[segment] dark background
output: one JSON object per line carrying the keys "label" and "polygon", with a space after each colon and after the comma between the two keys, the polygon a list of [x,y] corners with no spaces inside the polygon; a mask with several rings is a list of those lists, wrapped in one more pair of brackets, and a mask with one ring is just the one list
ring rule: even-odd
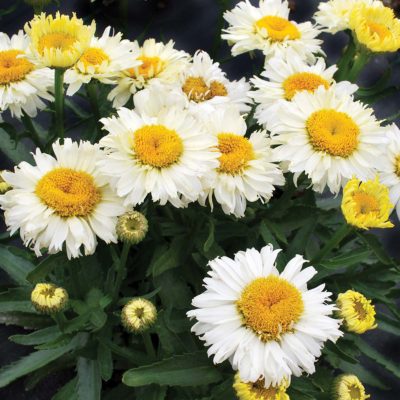
{"label": "dark background", "polygon": [[[237,79],[243,76],[249,77],[262,67],[263,61],[261,56],[250,59],[247,54],[232,59],[227,45],[219,40],[220,30],[223,25],[221,14],[225,3],[230,9],[238,2],[234,0],[113,0],[98,0],[91,4],[88,0],[59,0],[60,6],[50,6],[47,10],[59,10],[65,13],[75,12],[87,22],[96,19],[98,36],[108,24],[124,33],[127,38],[140,40],[151,37],[165,41],[174,39],[177,48],[193,53],[198,49],[208,50],[214,59],[219,61],[231,79]],[[26,393],[22,379],[0,391],[0,400],[49,400],[59,387],[73,376],[63,373],[47,378],[32,391]],[[359,85],[364,86],[372,85],[390,65],[392,69],[392,78],[390,84],[400,88],[400,79],[399,56],[394,54],[387,56],[377,56],[368,65],[360,76]],[[11,0],[0,0],[0,8],[5,9],[12,7],[10,14],[0,16],[1,30],[10,35],[23,28],[24,23],[30,20],[33,15],[32,8],[21,1]],[[8,336],[22,332],[21,328],[0,326],[0,366],[7,364],[30,352],[30,348],[14,344],[8,341]],[[363,334],[374,347],[396,362],[400,362],[400,356],[395,336],[379,331],[373,331]],[[392,389],[384,392],[368,387],[372,399],[399,400],[400,382],[372,363],[362,360],[363,364],[373,369],[375,374]],[[347,40],[345,33],[339,33],[335,35],[322,34],[329,64],[336,63]],[[317,8],[319,0],[297,0],[291,2],[293,9],[292,18],[300,22],[308,20]],[[383,119],[398,112],[400,101],[400,89],[397,93],[374,104],[377,117]],[[393,256],[400,259],[399,233],[398,229],[387,229],[378,233]],[[0,169],[11,168],[11,163],[0,153]],[[0,270],[0,289],[10,283],[5,275]]]}

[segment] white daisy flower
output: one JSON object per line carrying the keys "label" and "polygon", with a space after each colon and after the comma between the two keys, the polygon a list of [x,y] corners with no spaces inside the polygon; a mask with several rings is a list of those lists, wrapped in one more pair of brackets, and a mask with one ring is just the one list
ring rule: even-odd
{"label": "white daisy flower", "polygon": [[253,202],[258,200],[267,201],[272,197],[275,185],[284,185],[284,178],[282,172],[277,165],[272,163],[272,153],[269,140],[265,131],[255,131],[247,139],[245,135],[247,130],[246,122],[236,108],[224,108],[204,117],[204,121],[207,131],[217,138],[218,142],[217,148],[219,164],[213,172],[203,178],[204,192],[198,201],[203,205],[208,201],[213,208],[213,198],[219,203],[226,214],[233,214],[237,217],[244,217],[247,201]]}
{"label": "white daisy flower", "polygon": [[383,3],[381,1],[371,0],[330,0],[325,2],[320,2],[318,6],[318,11],[315,13],[314,18],[317,23],[322,29],[322,30],[333,34],[339,31],[349,29],[349,25],[350,15],[354,7],[357,7],[361,4],[383,7]]}
{"label": "white daisy flower", "polygon": [[380,174],[380,182],[389,188],[389,192],[390,200],[394,207],[399,218],[400,218],[400,130],[395,123],[387,127],[387,131],[388,143],[385,149],[385,154],[383,158],[384,164]]}
{"label": "white daisy flower", "polygon": [[315,191],[322,192],[327,185],[331,192],[337,194],[346,182],[354,176],[363,181],[373,178],[380,167],[386,139],[384,130],[374,116],[372,109],[353,99],[351,95],[343,93],[338,94],[334,87],[327,89],[320,87],[313,93],[305,92],[298,93],[290,102],[282,103],[277,121],[271,128],[274,144],[280,145],[274,149],[274,156],[276,161],[286,161],[288,170],[295,174],[295,180],[303,172],[310,178]]}
{"label": "white daisy flower", "polygon": [[[250,92],[249,96],[253,98],[258,105],[256,109],[255,116],[260,124],[265,124],[268,129],[268,124],[279,111],[279,106],[282,101],[291,101],[296,94],[303,91],[313,92],[320,86],[327,88],[335,84],[333,76],[337,69],[336,65],[331,66],[327,69],[324,58],[317,58],[315,65],[310,65],[303,61],[295,53],[289,52],[286,60],[278,57],[271,58],[266,65],[265,69],[261,74],[261,78],[256,76],[250,80],[255,90]],[[346,81],[336,83],[336,91],[342,90],[347,93],[352,94],[358,89],[358,86]]]}
{"label": "white daisy flower", "polygon": [[202,189],[200,178],[218,165],[217,155],[212,149],[216,144],[216,139],[203,131],[201,124],[190,115],[188,111],[178,107],[163,108],[151,115],[143,114],[124,108],[119,108],[117,117],[105,118],[101,120],[109,134],[100,140],[100,144],[105,147],[109,157],[103,164],[103,171],[111,178],[119,196],[124,197],[125,205],[136,205],[142,203],[149,193],[154,202],[159,201],[162,206],[168,202],[177,207],[183,207],[189,202],[196,201]]}
{"label": "white daisy flower", "polygon": [[156,42],[155,39],[146,39],[140,49],[137,42],[134,42],[136,47],[135,53],[139,53],[137,59],[141,64],[122,72],[117,82],[117,86],[110,91],[108,99],[113,102],[113,106],[117,108],[126,104],[131,97],[138,89],[142,89],[155,81],[159,81],[163,83],[171,83],[175,82],[179,79],[179,75],[189,62],[189,55],[185,52],[174,49],[174,43],[172,40],[165,44],[160,42]]}
{"label": "white daisy flower", "polygon": [[233,368],[238,371],[243,382],[255,382],[264,378],[264,387],[276,386],[285,380],[290,380],[291,375],[300,376],[303,372],[311,374],[315,372],[315,363],[325,342],[329,340],[335,342],[342,334],[339,329],[340,321],[329,317],[336,308],[334,304],[327,304],[332,294],[324,290],[324,284],[309,290],[306,283],[318,272],[312,267],[301,268],[306,261],[300,254],[291,259],[280,274],[276,268],[275,261],[280,250],[273,250],[272,245],[267,245],[259,252],[253,248],[238,252],[233,259],[226,257],[217,258],[209,262],[211,270],[204,280],[205,291],[193,299],[192,304],[196,309],[188,312],[188,317],[198,319],[192,329],[208,347],[208,356],[214,355],[214,364],[229,360]]}
{"label": "white daisy flower", "polygon": [[232,53],[234,56],[257,49],[262,50],[267,58],[274,56],[283,57],[288,49],[291,49],[299,55],[301,59],[314,60],[314,53],[323,53],[321,49],[322,40],[317,39],[319,32],[310,22],[299,23],[289,20],[289,13],[290,9],[286,0],[260,0],[259,7],[255,7],[247,0],[238,3],[233,10],[225,12],[224,18],[230,25],[228,28],[223,30],[222,38],[233,44]]}
{"label": "white daisy flower", "polygon": [[89,142],[73,142],[68,138],[63,145],[57,142],[52,145],[55,157],[42,153],[39,148],[34,155],[35,167],[26,162],[19,163],[14,172],[3,171],[2,178],[14,187],[0,198],[0,206],[4,211],[5,221],[12,234],[18,230],[25,245],[32,247],[38,257],[45,247],[50,254],[61,252],[65,243],[68,258],[81,256],[81,245],[86,255],[94,253],[97,243],[96,235],[107,243],[118,241],[115,229],[118,216],[126,210],[122,205],[122,200],[115,195],[103,174],[99,171],[97,164],[104,156],[98,145],[93,145]]}
{"label": "white daisy flower", "polygon": [[28,37],[21,30],[11,37],[4,33],[0,33],[0,113],[9,109],[12,115],[19,118],[25,113],[31,117],[35,117],[38,110],[44,109],[46,106],[42,99],[53,101],[53,96],[49,93],[53,87],[53,72],[48,68],[40,68],[26,58],[29,51],[30,42]]}
{"label": "white daisy flower", "polygon": [[240,81],[229,81],[217,62],[215,62],[210,58],[209,54],[203,51],[198,51],[194,56],[192,62],[183,72],[179,83],[173,86],[172,90],[177,92],[177,96],[183,97],[187,103],[187,107],[191,110],[199,113],[210,112],[219,106],[236,105],[242,113],[250,110],[248,103],[252,103],[247,94],[250,86],[243,77]]}
{"label": "white daisy flower", "polygon": [[139,66],[141,62],[138,58],[140,54],[136,45],[128,40],[122,38],[122,34],[118,33],[113,36],[111,34],[111,27],[107,27],[101,37],[93,37],[90,46],[84,52],[75,65],[66,71],[65,76],[65,82],[70,85],[67,90],[67,95],[72,95],[78,91],[82,85],[89,83],[91,79],[95,79],[107,84],[112,84],[122,71]]}

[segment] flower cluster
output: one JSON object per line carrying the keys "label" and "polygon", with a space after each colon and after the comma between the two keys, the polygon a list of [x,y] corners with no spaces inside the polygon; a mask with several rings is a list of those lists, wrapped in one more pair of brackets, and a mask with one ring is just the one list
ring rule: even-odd
{"label": "flower cluster", "polygon": [[[370,106],[362,102],[359,87],[354,83],[360,70],[375,52],[394,52],[400,48],[400,23],[391,10],[376,0],[332,0],[320,4],[312,22],[297,23],[290,18],[287,0],[260,0],[258,6],[244,0],[223,15],[228,25],[220,36],[232,46],[232,56],[259,50],[264,60],[263,70],[249,79],[231,80],[209,53],[200,50],[191,55],[175,48],[174,41],[163,43],[150,38],[141,43],[128,40],[108,27],[97,37],[95,21],[88,25],[76,16],[38,14],[15,35],[0,34],[0,112],[27,121],[49,105],[54,108],[55,132],[47,146],[39,146],[32,154],[35,163],[21,162],[11,171],[0,171],[0,204],[10,234],[18,232],[24,244],[38,255],[65,252],[68,259],[95,254],[99,238],[106,244],[124,242],[119,257],[113,246],[112,260],[117,272],[108,274],[106,283],[114,291],[88,310],[118,300],[130,248],[141,243],[149,233],[160,236],[171,227],[165,222],[155,233],[150,230],[158,224],[149,210],[154,202],[166,210],[195,207],[211,214],[218,207],[234,223],[251,215],[250,207],[270,209],[268,202],[281,196],[286,202],[285,189],[289,184],[317,196],[341,196],[342,226],[335,237],[308,262],[295,246],[278,260],[279,249],[274,241],[257,250],[234,251],[234,258],[214,254],[226,254],[216,246],[210,254],[208,244],[189,251],[201,264],[206,253],[210,269],[204,281],[205,291],[193,298],[187,317],[196,321],[191,329],[204,342],[216,365],[227,360],[236,372],[233,388],[240,400],[289,400],[291,379],[313,373],[327,341],[335,342],[347,332],[360,334],[377,327],[373,302],[350,286],[334,300],[317,274],[319,261],[352,232],[362,236],[362,230],[394,227],[389,219],[394,208],[400,217],[400,129],[379,120]],[[64,84],[67,97],[85,89],[91,99],[100,87],[111,112],[94,112],[96,130],[90,141],[64,138],[63,119]],[[121,321],[127,333],[142,334],[152,326],[170,332],[164,320],[171,309],[163,310],[157,323],[157,306],[145,298],[130,296],[122,310]],[[34,309],[57,319],[70,300],[66,290],[51,283],[38,283],[30,294]],[[342,29],[352,33],[345,62],[327,66],[319,35],[322,30],[334,34]],[[355,375],[341,375],[333,385],[336,399],[366,399],[365,389]],[[181,254],[178,248],[159,270],[173,269]],[[217,231],[211,216],[208,242],[214,240]],[[286,239],[277,227],[280,243],[287,244]],[[143,335],[146,345],[152,347],[151,337]],[[82,310],[82,304],[71,302],[75,310]],[[145,255],[152,267],[158,264]],[[148,270],[146,277],[160,273]]]}

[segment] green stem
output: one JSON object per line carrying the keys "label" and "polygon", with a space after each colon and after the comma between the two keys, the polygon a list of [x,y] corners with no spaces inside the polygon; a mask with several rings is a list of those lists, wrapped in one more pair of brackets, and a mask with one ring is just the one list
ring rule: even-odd
{"label": "green stem", "polygon": [[359,75],[362,70],[366,64],[369,60],[371,55],[366,49],[362,48],[360,48],[356,54],[354,58],[353,63],[346,77],[345,77],[348,81],[352,82],[356,82]]}
{"label": "green stem", "polygon": [[31,118],[23,111],[23,114],[21,120],[27,130],[30,134],[30,136],[33,142],[39,147],[41,147],[41,142],[40,138]]}
{"label": "green stem", "polygon": [[124,279],[126,272],[126,264],[129,252],[131,246],[129,243],[125,242],[122,250],[119,262],[116,266],[116,277],[114,289],[114,297],[113,295],[114,300],[117,300],[123,279]]}
{"label": "green stem", "polygon": [[149,333],[147,332],[143,332],[142,335],[144,343],[145,348],[147,353],[151,358],[156,359],[157,356]]}
{"label": "green stem", "polygon": [[90,139],[92,142],[96,141],[97,137],[101,132],[101,126],[99,121],[101,117],[99,105],[98,100],[97,90],[97,86],[96,81],[92,80],[86,85],[86,89],[87,93],[91,106],[95,121],[96,121],[96,130],[94,130]]}
{"label": "green stem", "polygon": [[54,93],[55,91],[55,125],[56,135],[60,138],[62,143],[64,140],[64,88],[63,84],[64,78],[64,74],[65,70],[61,68],[55,68],[55,83],[54,81],[55,88]]}
{"label": "green stem", "polygon": [[54,321],[56,322],[62,332],[64,329],[65,325],[68,321],[63,312],[61,311],[57,313],[55,313],[51,315]]}
{"label": "green stem", "polygon": [[338,229],[332,237],[310,262],[313,265],[318,263],[329,253],[341,243],[343,239],[347,237],[353,231],[353,227],[345,223]]}
{"label": "green stem", "polygon": [[354,57],[356,50],[355,44],[353,39],[351,35],[350,34],[349,41],[349,42],[345,49],[342,56],[338,62],[337,63],[338,69],[336,73],[335,74],[335,79],[338,81],[347,79],[347,77],[346,76],[350,68],[351,63]]}

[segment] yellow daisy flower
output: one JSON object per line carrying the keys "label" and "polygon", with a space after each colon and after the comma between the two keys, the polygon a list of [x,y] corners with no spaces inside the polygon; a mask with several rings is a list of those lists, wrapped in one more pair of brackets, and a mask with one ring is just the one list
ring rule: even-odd
{"label": "yellow daisy flower", "polygon": [[361,4],[353,9],[350,15],[349,26],[353,30],[357,40],[373,52],[396,52],[400,47],[400,20],[396,18],[393,10],[389,7],[373,6],[368,6],[365,4]]}
{"label": "yellow daisy flower", "polygon": [[343,190],[343,196],[341,208],[344,216],[348,224],[362,229],[377,228],[390,228],[394,226],[388,219],[393,206],[390,201],[389,194],[389,189],[384,185],[380,183],[378,178],[364,182],[360,182],[357,178],[352,178],[346,185]]}
{"label": "yellow daisy flower", "polygon": [[348,331],[362,334],[368,330],[375,329],[377,326],[375,319],[375,309],[370,300],[360,293],[352,290],[348,290],[344,293],[340,293],[336,302],[339,309],[338,316],[343,319],[344,325]]}
{"label": "yellow daisy flower", "polygon": [[82,19],[78,19],[74,13],[72,17],[57,12],[55,17],[42,13],[34,17],[30,22],[25,25],[25,30],[32,40],[31,49],[36,59],[43,65],[55,68],[67,68],[75,64],[83,53],[89,46],[95,31],[96,26],[93,20],[90,26],[84,25]]}
{"label": "yellow daisy flower", "polygon": [[68,293],[64,288],[58,287],[53,284],[47,283],[38,283],[35,287],[31,294],[31,300],[33,304],[37,311],[45,314],[49,314],[61,311],[64,309],[68,301]]}
{"label": "yellow daisy flower", "polygon": [[339,375],[335,382],[334,393],[333,399],[338,400],[364,400],[369,398],[370,396],[365,393],[365,389],[363,385],[359,379],[354,375],[349,374]]}
{"label": "yellow daisy flower", "polygon": [[288,386],[287,380],[283,380],[278,386],[273,386],[265,387],[263,379],[259,380],[255,382],[243,382],[240,377],[239,372],[235,375],[233,387],[239,400],[290,400],[290,397],[286,394],[286,390]]}

